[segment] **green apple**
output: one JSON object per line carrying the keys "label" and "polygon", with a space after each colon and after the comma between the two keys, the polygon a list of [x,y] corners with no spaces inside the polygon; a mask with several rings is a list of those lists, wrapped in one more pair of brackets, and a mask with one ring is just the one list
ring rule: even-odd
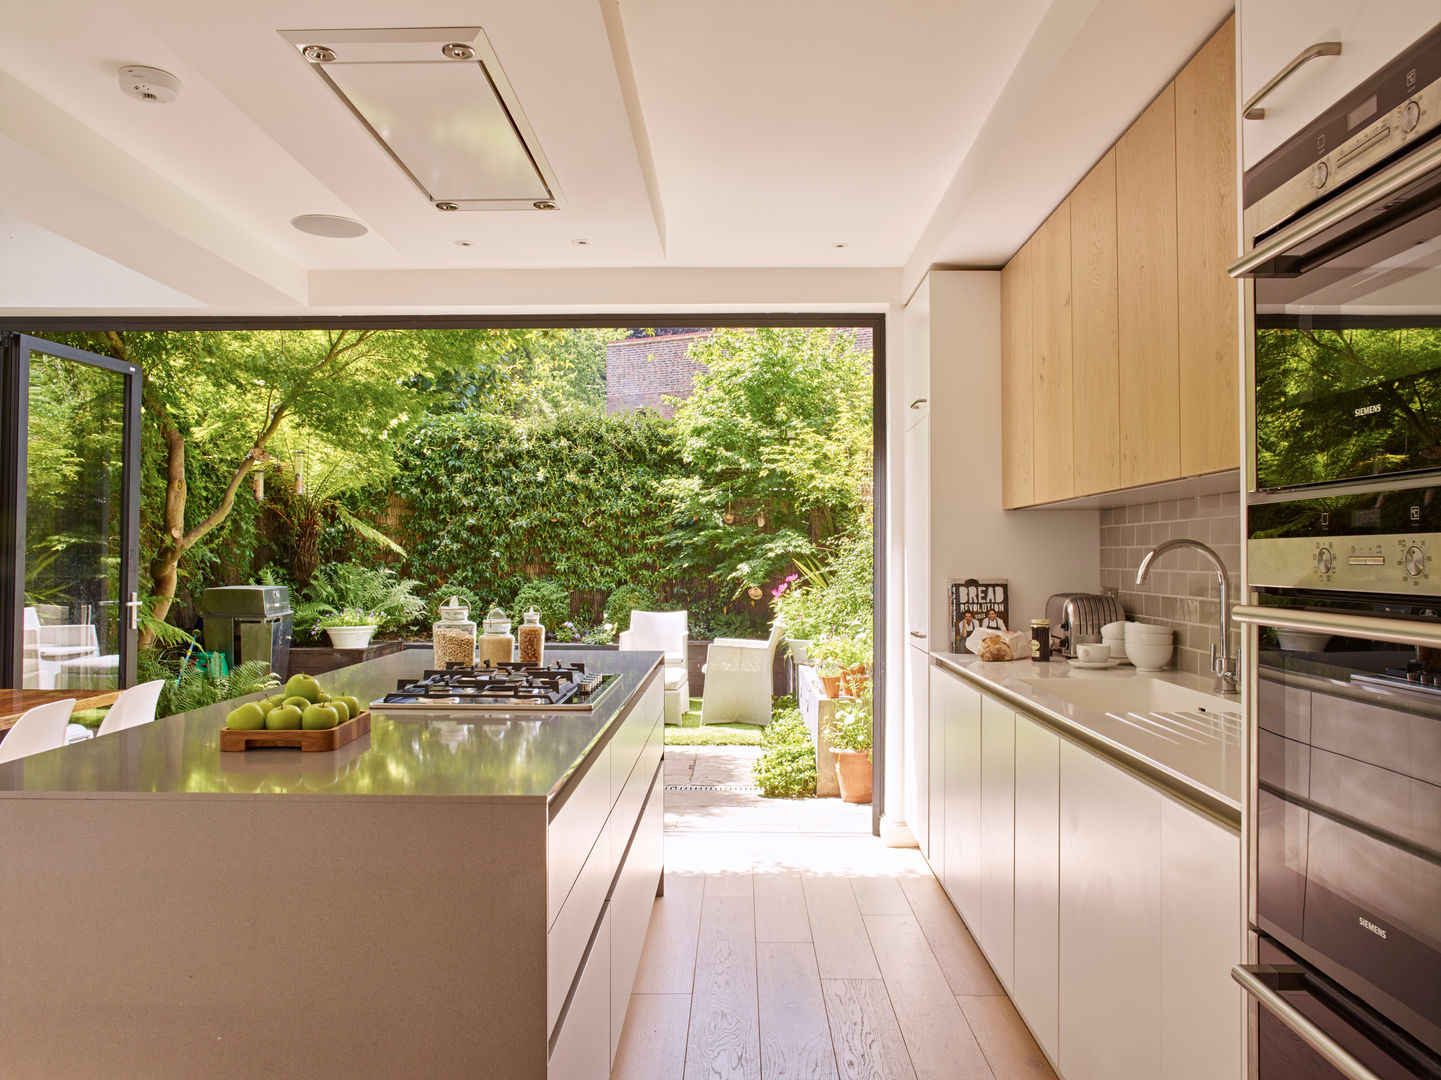
{"label": "green apple", "polygon": [[358,699],[353,696],[345,696],[334,700],[343,701],[347,707],[349,714],[349,718],[355,718],[362,711],[362,707]]}
{"label": "green apple", "polygon": [[295,708],[302,711],[312,703],[308,698],[297,696],[293,696],[285,698],[282,705]]}
{"label": "green apple", "polygon": [[284,705],[272,711],[264,717],[264,727],[269,730],[294,730],[302,727],[302,714],[299,708],[292,705]]}
{"label": "green apple", "polygon": [[266,714],[257,703],[245,703],[228,713],[226,720],[226,727],[235,730],[256,730],[263,729],[266,725]]}
{"label": "green apple", "polygon": [[319,700],[321,693],[321,689],[317,680],[313,676],[298,674],[290,677],[285,686],[285,692],[288,698],[300,696],[313,703]]}
{"label": "green apple", "polygon": [[336,709],[328,705],[322,704],[313,704],[304,711],[301,721],[301,726],[306,730],[326,730],[336,727],[340,721],[339,715]]}
{"label": "green apple", "polygon": [[263,713],[267,714],[274,709],[280,707],[281,702],[278,702],[271,699],[263,699],[253,703],[261,709]]}
{"label": "green apple", "polygon": [[334,698],[323,703],[336,711],[339,719],[338,723],[346,723],[351,717],[348,707],[343,699]]}
{"label": "green apple", "polygon": [[277,707],[283,704],[286,696],[286,695],[283,689],[267,698],[267,700],[275,704]]}

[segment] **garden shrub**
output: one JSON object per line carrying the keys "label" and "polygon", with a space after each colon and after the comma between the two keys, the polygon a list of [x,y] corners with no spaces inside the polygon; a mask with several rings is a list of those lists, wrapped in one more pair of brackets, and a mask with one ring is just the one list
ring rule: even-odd
{"label": "garden shrub", "polygon": [[523,621],[523,613],[532,607],[539,613],[541,623],[553,634],[565,623],[570,620],[570,594],[562,585],[550,580],[537,580],[522,586],[515,596],[510,610],[513,626],[518,627]]}
{"label": "garden shrub", "polygon": [[604,622],[614,626],[617,632],[629,629],[631,612],[635,610],[654,611],[659,609],[660,603],[654,591],[639,585],[624,585],[614,591],[606,601],[604,613]]}
{"label": "garden shrub", "polygon": [[782,706],[774,709],[772,721],[763,731],[761,741],[763,753],[753,766],[753,774],[764,797],[794,798],[814,795],[816,790],[816,749],[798,709]]}

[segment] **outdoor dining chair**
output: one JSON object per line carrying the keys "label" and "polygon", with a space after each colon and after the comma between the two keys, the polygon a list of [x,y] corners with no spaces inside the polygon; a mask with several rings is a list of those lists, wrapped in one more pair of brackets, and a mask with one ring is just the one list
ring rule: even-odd
{"label": "outdoor dining chair", "polygon": [[0,764],[63,746],[65,742],[66,726],[76,701],[72,698],[37,706],[23,713],[0,743]]}
{"label": "outdoor dining chair", "polygon": [[680,724],[682,715],[689,707],[689,686],[687,666],[688,638],[688,611],[654,612],[636,610],[631,612],[629,629],[619,634],[619,648],[624,651],[660,651],[664,653],[664,723],[674,725]]}
{"label": "outdoor dining chair", "polygon": [[738,722],[765,726],[771,722],[772,713],[773,657],[783,629],[780,620],[775,620],[767,640],[717,638],[709,645],[702,696],[702,724]]}
{"label": "outdoor dining chair", "polygon": [[101,736],[117,731],[149,723],[155,719],[160,692],[165,680],[156,680],[139,684],[124,691],[111,707],[102,721],[96,735]]}

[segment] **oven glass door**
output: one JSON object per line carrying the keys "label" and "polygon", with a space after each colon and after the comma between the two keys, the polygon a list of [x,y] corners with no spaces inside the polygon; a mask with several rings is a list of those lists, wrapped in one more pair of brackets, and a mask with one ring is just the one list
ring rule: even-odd
{"label": "oven glass door", "polygon": [[[1283,630],[1261,630],[1258,654],[1257,920],[1259,928],[1441,1053],[1441,656],[1430,649],[1339,635],[1297,634]],[[1436,613],[1413,602],[1276,592],[1261,597],[1283,624],[1288,612],[1324,611],[1327,615],[1379,616],[1436,634]]]}
{"label": "oven glass door", "polygon": [[1441,470],[1441,167],[1294,246],[1254,271],[1255,448],[1257,487],[1268,490]]}

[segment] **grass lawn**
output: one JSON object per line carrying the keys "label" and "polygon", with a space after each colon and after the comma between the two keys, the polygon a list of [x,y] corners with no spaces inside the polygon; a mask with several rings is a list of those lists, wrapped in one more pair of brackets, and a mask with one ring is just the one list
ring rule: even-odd
{"label": "grass lawn", "polygon": [[732,723],[701,726],[701,699],[693,696],[690,700],[690,709],[683,713],[680,726],[665,726],[664,741],[666,745],[760,745],[762,727],[756,725]]}
{"label": "grass lawn", "polygon": [[69,722],[79,724],[93,730],[97,730],[110,707],[107,706],[95,709],[74,711],[69,718]]}

